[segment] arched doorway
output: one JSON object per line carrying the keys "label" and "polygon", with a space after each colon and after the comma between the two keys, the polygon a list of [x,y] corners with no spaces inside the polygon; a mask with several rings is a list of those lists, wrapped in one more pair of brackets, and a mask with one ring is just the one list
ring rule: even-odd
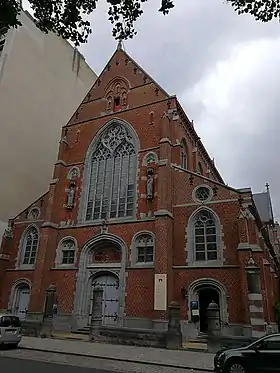
{"label": "arched doorway", "polygon": [[27,317],[26,316],[28,309],[30,297],[30,287],[28,283],[22,282],[15,285],[13,291],[13,299],[12,312],[16,315],[22,320],[23,320]]}
{"label": "arched doorway", "polygon": [[[91,294],[93,295],[94,289],[102,289],[103,293],[102,302],[102,324],[107,325],[117,325],[119,317],[120,297],[120,292],[119,279],[115,274],[108,272],[103,273],[92,278],[92,288]],[[94,300],[92,296],[90,302],[89,322],[90,324],[92,313]]]}
{"label": "arched doorway", "polygon": [[208,320],[207,309],[210,303],[213,301],[219,305],[220,305],[220,299],[218,291],[214,288],[207,286],[209,287],[202,287],[198,289],[199,307],[200,320],[199,323],[199,329],[201,333],[207,333],[208,331]]}
{"label": "arched doorway", "polygon": [[197,326],[199,332],[203,333],[207,333],[208,327],[207,309],[210,303],[213,301],[219,305],[220,311],[220,320],[222,325],[228,322],[227,299],[226,290],[224,286],[218,281],[214,279],[210,278],[201,278],[194,281],[189,285],[188,292],[189,313],[188,316],[189,320],[191,320],[191,314],[190,305],[192,301],[199,301],[199,322]]}
{"label": "arched doorway", "polygon": [[75,298],[73,321],[72,330],[82,329],[88,327],[91,317],[93,303],[93,287],[95,286],[103,288],[103,324],[122,325],[124,312],[124,298],[125,276],[125,270],[127,259],[127,249],[125,243],[117,236],[107,233],[103,233],[95,236],[85,244],[81,251],[78,264],[78,269]]}

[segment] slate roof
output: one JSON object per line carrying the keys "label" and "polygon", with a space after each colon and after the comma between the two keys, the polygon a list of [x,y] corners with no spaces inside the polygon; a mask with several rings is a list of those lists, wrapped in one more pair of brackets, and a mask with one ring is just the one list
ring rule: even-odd
{"label": "slate roof", "polygon": [[269,223],[273,222],[273,213],[271,200],[269,191],[253,194],[253,198],[257,209],[261,219],[263,223]]}

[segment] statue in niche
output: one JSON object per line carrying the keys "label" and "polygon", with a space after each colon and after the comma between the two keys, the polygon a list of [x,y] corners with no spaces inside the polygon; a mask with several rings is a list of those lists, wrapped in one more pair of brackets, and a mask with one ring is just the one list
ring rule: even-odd
{"label": "statue in niche", "polygon": [[147,200],[153,200],[154,194],[154,170],[151,168],[150,167],[147,171],[147,177],[146,190]]}
{"label": "statue in niche", "polygon": [[127,103],[126,98],[126,93],[125,91],[122,95],[122,104],[124,107]]}
{"label": "statue in niche", "polygon": [[67,204],[67,208],[73,208],[74,206],[75,189],[75,185],[73,184],[71,184],[68,190]]}
{"label": "statue in niche", "polygon": [[110,95],[108,98],[108,106],[107,110],[109,111],[112,110],[112,98]]}

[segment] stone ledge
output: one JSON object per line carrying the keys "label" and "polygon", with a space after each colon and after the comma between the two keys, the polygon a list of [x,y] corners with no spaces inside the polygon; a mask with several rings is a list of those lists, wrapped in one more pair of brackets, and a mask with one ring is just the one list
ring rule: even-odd
{"label": "stone ledge", "polygon": [[102,326],[100,329],[100,335],[94,339],[95,341],[111,343],[112,344],[124,345],[148,347],[154,347],[165,348],[166,344],[166,332],[162,331],[145,329],[135,329],[123,327],[110,327]]}

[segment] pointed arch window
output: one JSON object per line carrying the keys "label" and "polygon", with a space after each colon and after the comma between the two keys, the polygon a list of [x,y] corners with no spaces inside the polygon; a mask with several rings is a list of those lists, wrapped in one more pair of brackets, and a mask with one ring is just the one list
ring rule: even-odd
{"label": "pointed arch window", "polygon": [[181,153],[181,167],[186,170],[187,168],[188,170],[188,156],[187,147],[185,142],[183,139],[181,146],[182,146]]}
{"label": "pointed arch window", "polygon": [[201,209],[195,214],[191,217],[188,228],[188,263],[204,263],[222,261],[222,254],[220,238],[220,225],[217,218],[214,213],[206,209]]}
{"label": "pointed arch window", "polygon": [[34,227],[32,227],[28,229],[28,230],[25,234],[24,238],[23,239],[22,249],[22,253],[20,265],[27,266],[34,266],[35,264],[36,257],[37,251],[38,246],[39,236],[38,230]]}
{"label": "pointed arch window", "polygon": [[195,219],[194,230],[195,257],[195,261],[201,261],[216,260],[218,259],[217,246],[217,237],[216,224],[212,214],[209,211],[203,210],[198,213]]}
{"label": "pointed arch window", "polygon": [[155,238],[153,233],[149,232],[141,232],[137,234],[133,240],[132,251],[132,265],[135,266],[153,266],[155,258],[154,259],[155,253]]}
{"label": "pointed arch window", "polygon": [[90,166],[90,176],[87,203],[86,212],[86,220],[88,221],[109,218],[125,218],[134,216],[135,204],[136,181],[137,161],[137,156],[133,138],[129,133],[125,126],[120,123],[115,123],[103,132],[91,159]]}
{"label": "pointed arch window", "polygon": [[203,170],[201,162],[198,162],[198,166],[197,173],[203,176]]}

